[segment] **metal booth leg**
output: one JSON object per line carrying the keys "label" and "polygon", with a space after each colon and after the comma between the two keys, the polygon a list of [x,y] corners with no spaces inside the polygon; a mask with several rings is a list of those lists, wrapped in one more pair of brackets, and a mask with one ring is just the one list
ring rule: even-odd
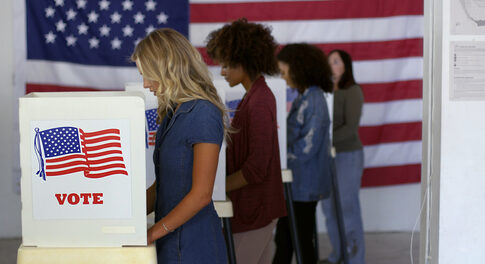
{"label": "metal booth leg", "polygon": [[236,264],[236,259],[234,243],[232,234],[232,230],[230,222],[230,218],[228,218],[224,217],[223,219],[222,217],[224,229],[224,234],[226,242],[227,248],[227,252],[230,264]]}
{"label": "metal booth leg", "polygon": [[218,201],[214,201],[214,206],[216,211],[218,215],[222,220],[223,227],[225,240],[226,242],[226,246],[229,264],[236,264],[236,260],[235,249],[230,220],[231,217],[233,217],[233,210],[232,203],[228,197],[226,197],[226,200]]}
{"label": "metal booth leg", "polygon": [[295,216],[291,187],[292,177],[291,170],[283,170],[282,172],[284,188],[285,195],[288,214],[288,218],[290,231],[294,250],[297,264],[302,264],[302,258],[297,227]]}

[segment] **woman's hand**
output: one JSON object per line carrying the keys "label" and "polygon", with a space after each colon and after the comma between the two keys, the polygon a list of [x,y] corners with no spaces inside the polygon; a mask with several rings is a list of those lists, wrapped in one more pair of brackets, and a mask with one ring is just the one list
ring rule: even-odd
{"label": "woman's hand", "polygon": [[194,154],[192,182],[192,187],[188,194],[181,200],[179,204],[163,218],[150,228],[147,232],[147,243],[150,244],[171,232],[179,227],[189,220],[212,201],[212,194],[217,168],[219,153],[219,145],[210,143],[199,143],[194,145]]}
{"label": "woman's hand", "polygon": [[238,170],[238,171],[230,175],[226,178],[226,193],[228,193],[234,190],[236,190],[248,185],[248,183],[246,179],[245,179],[243,175],[242,170]]}
{"label": "woman's hand", "polygon": [[147,230],[147,245],[150,245],[155,242],[156,238],[155,240],[154,227],[154,226],[152,227],[151,228]]}
{"label": "woman's hand", "polygon": [[147,245],[151,245],[154,241],[153,237],[153,233],[152,228],[151,228],[147,230]]}
{"label": "woman's hand", "polygon": [[154,211],[154,208],[156,196],[156,180],[146,191],[146,199],[147,211],[147,215]]}

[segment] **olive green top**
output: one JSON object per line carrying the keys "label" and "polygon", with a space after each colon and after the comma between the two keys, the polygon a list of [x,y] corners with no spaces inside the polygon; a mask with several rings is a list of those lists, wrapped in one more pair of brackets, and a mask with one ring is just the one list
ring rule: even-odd
{"label": "olive green top", "polygon": [[333,134],[333,145],[337,152],[342,152],[362,149],[362,144],[359,137],[358,132],[359,125],[364,99],[362,91],[359,85],[354,85],[346,89],[339,89],[334,92]]}

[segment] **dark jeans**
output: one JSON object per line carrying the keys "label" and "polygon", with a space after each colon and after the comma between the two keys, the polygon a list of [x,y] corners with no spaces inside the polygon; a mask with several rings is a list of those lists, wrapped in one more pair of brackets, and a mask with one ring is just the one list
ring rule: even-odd
{"label": "dark jeans", "polygon": [[[315,264],[317,260],[315,258],[313,238],[314,238],[315,221],[315,217],[317,201],[311,202],[297,202],[293,202],[295,211],[295,215],[298,232],[303,264]],[[276,248],[276,252],[273,260],[273,264],[290,264],[293,256],[293,248],[289,226],[288,217],[283,217],[278,220],[275,238]]]}

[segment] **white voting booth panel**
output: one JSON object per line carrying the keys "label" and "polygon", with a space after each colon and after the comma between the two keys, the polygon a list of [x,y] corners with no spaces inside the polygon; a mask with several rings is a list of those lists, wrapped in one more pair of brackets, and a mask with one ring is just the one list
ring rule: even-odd
{"label": "white voting booth panel", "polygon": [[[147,187],[151,186],[155,179],[155,176],[153,160],[153,155],[155,143],[155,136],[158,125],[156,122],[158,101],[155,95],[147,89],[143,88],[143,83],[125,83],[125,91],[132,91],[143,92],[146,99],[145,112],[146,123],[143,127],[146,129],[144,141],[146,137],[146,143],[145,147],[146,151],[146,171]],[[219,154],[219,159],[212,199],[216,201],[221,201],[226,199],[225,189],[226,167],[225,157],[226,153],[226,145],[224,141]],[[219,95],[224,102],[224,90],[218,89]]]}
{"label": "white voting booth panel", "polygon": [[24,246],[55,247],[116,247],[126,245],[146,245],[146,216],[144,119],[145,107],[143,95],[139,93],[117,92],[73,92],[67,93],[33,93],[19,98],[19,113],[21,165],[22,233]]}
{"label": "white voting booth panel", "polygon": [[[286,85],[285,81],[279,78],[266,78],[266,82],[275,96],[277,107],[278,140],[279,142],[280,154],[281,168],[283,169],[287,168],[286,147],[286,120],[287,114],[286,110],[287,106],[286,99]],[[234,87],[230,87],[228,83],[223,79],[214,79],[214,84],[219,91],[224,90],[225,96],[225,100],[226,104],[233,105],[231,102],[236,102],[240,101],[246,92],[243,86],[240,84]]]}
{"label": "white voting booth panel", "polygon": [[[146,167],[146,188],[151,186],[155,180],[155,170],[153,160],[153,154],[155,143],[155,137],[156,131],[153,127],[158,128],[158,125],[155,123],[156,119],[156,111],[158,104],[157,98],[147,89],[144,89],[142,83],[126,83],[125,86],[125,91],[132,92],[141,92],[145,97],[145,113],[144,117],[146,121],[144,125],[145,133],[143,139],[145,141]],[[153,129],[149,129],[151,125]]]}

